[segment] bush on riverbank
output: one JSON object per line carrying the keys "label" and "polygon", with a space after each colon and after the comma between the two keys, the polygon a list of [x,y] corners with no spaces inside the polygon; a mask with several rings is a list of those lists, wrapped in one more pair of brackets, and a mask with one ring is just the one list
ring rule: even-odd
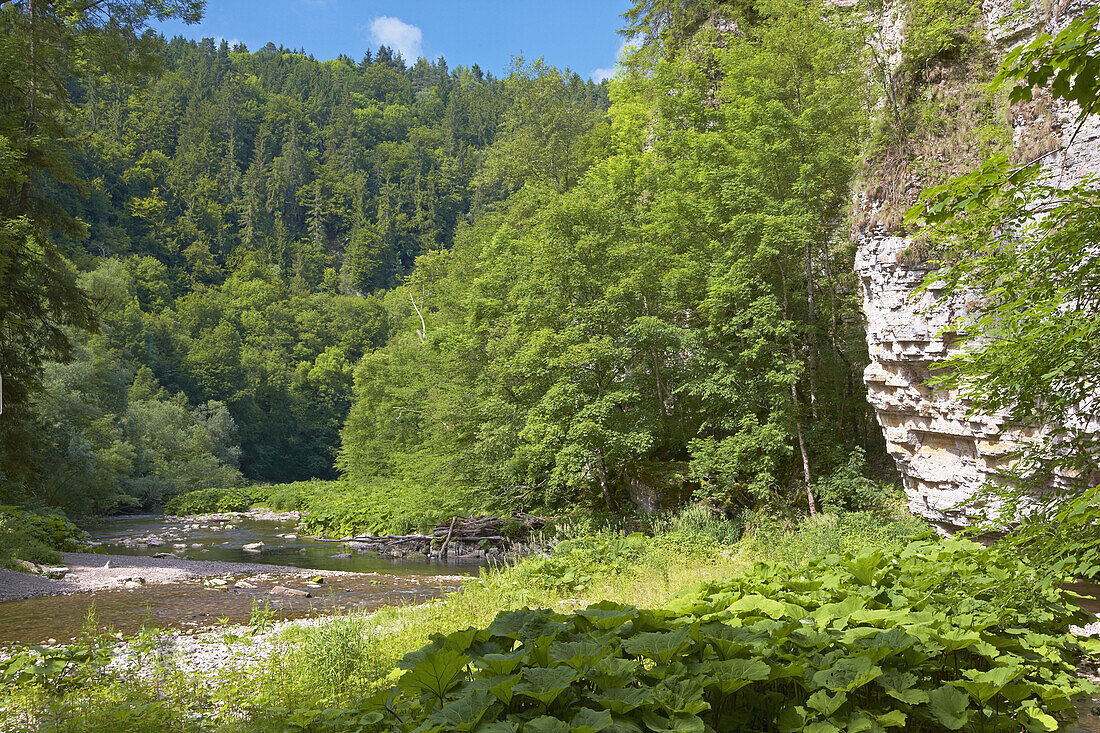
{"label": "bush on riverbank", "polygon": [[192,491],[174,497],[165,504],[164,513],[178,516],[230,512],[239,512],[246,511],[265,495],[252,489],[232,487],[234,488],[209,488]]}
{"label": "bush on riverbank", "polygon": [[16,559],[43,564],[58,564],[61,560],[61,552],[82,550],[87,542],[85,534],[63,515],[56,512],[35,512],[12,506],[0,506],[0,566],[18,569]]}
{"label": "bush on riverbank", "polygon": [[318,536],[339,537],[360,534],[402,534],[427,529],[456,515],[469,515],[478,513],[482,506],[473,497],[453,492],[441,493],[423,484],[385,479],[379,479],[369,485],[360,485],[345,481],[304,481],[263,487],[263,503],[277,511],[301,511],[301,527],[307,533]]}

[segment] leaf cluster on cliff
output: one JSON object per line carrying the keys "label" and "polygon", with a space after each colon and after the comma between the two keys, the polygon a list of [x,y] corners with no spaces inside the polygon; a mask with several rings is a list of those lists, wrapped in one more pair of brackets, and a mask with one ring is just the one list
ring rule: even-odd
{"label": "leaf cluster on cliff", "polygon": [[[935,243],[941,265],[931,277],[945,294],[967,291],[982,293],[966,314],[951,325],[966,347],[942,364],[935,382],[961,391],[978,413],[1002,413],[1019,426],[1031,429],[1037,440],[1024,446],[990,486],[971,503],[975,514],[986,528],[1012,529],[1010,538],[1042,565],[1071,569],[1082,577],[1100,577],[1100,503],[1096,500],[1100,484],[1100,396],[1100,264],[1097,257],[1100,229],[1099,180],[1090,174],[1073,185],[1063,185],[1061,167],[1045,167],[1042,159],[1019,165],[1002,155],[993,157],[971,173],[924,192],[909,218],[926,226],[922,234]],[[1058,35],[1044,34],[1010,52],[1001,66],[996,83],[1011,90],[1012,101],[1030,101],[1036,88],[1049,87],[1054,98],[1078,104],[1077,130],[1100,114],[1096,68],[1100,65],[1100,33],[1094,8],[1072,21]],[[1076,131],[1064,146],[1051,153],[1071,153]]]}

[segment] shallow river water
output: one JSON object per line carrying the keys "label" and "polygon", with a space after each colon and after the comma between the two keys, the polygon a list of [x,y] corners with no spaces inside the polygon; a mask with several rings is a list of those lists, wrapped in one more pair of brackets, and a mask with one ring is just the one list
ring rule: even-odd
{"label": "shallow river water", "polygon": [[[83,524],[92,539],[104,544],[92,551],[108,554],[152,555],[159,552],[170,552],[184,559],[274,564],[312,569],[388,573],[405,575],[420,574],[436,575],[477,574],[485,562],[466,560],[431,561],[423,556],[410,556],[403,558],[383,558],[374,553],[349,552],[342,543],[323,542],[297,535],[294,522],[247,519],[211,520],[207,519],[166,517],[162,515],[139,515],[126,517],[115,517]],[[164,542],[163,546],[140,546],[140,540],[152,535]],[[245,551],[243,546],[263,541],[264,546],[259,552]],[[186,549],[173,546],[186,544]]]}
{"label": "shallow river water", "polygon": [[[165,629],[205,627],[220,622],[247,623],[255,607],[270,607],[276,620],[420,603],[461,587],[461,575],[477,574],[484,563],[429,560],[423,557],[382,558],[373,553],[349,552],[343,544],[321,542],[296,535],[294,522],[232,518],[224,520],[164,517],[151,515],[105,519],[85,526],[94,541],[103,543],[92,551],[104,554],[151,556],[165,551],[183,559],[257,563],[310,569],[348,571],[355,574],[325,577],[322,584],[308,584],[308,578],[237,573],[230,565],[225,574],[228,584],[216,586],[199,579],[167,584],[0,602],[0,644],[66,642],[79,634],[89,611],[93,609],[99,629],[132,634],[143,627]],[[268,592],[276,585],[309,591],[311,597],[272,595]],[[244,544],[265,543],[259,552],[243,550]],[[256,588],[233,587],[239,579],[245,579]]]}

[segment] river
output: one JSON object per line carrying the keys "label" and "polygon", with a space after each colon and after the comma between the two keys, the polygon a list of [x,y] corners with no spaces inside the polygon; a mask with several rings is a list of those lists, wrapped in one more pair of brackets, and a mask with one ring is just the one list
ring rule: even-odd
{"label": "river", "polygon": [[[199,628],[220,622],[247,623],[255,607],[270,608],[275,620],[419,603],[460,588],[462,575],[476,575],[485,563],[466,560],[437,561],[424,557],[384,558],[372,553],[350,551],[343,544],[322,542],[299,535],[293,519],[271,520],[236,517],[175,518],[156,515],[105,518],[84,526],[96,545],[94,553],[151,557],[162,552],[186,560],[211,560],[232,563],[254,563],[326,571],[345,571],[352,574],[325,577],[321,583],[309,583],[307,579],[238,572],[230,565],[220,583],[196,579],[166,584],[34,598],[0,603],[0,644],[66,642],[78,636],[91,610],[99,631],[133,634],[142,628],[175,629]],[[311,597],[271,595],[274,586],[289,586],[309,592]],[[262,548],[250,552],[243,547],[263,542]]]}

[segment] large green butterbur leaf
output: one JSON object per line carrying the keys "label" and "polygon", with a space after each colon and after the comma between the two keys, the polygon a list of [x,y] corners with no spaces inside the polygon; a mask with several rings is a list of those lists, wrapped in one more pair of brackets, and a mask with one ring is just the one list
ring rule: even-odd
{"label": "large green butterbur leaf", "polygon": [[526,651],[523,648],[504,654],[495,653],[487,654],[476,658],[475,663],[478,667],[485,670],[494,675],[506,675],[511,673],[521,664],[523,659],[526,655]]}
{"label": "large green butterbur leaf", "polygon": [[761,615],[776,619],[782,618],[788,609],[784,603],[759,595],[747,595],[728,605],[727,610],[744,616]]}
{"label": "large green butterbur leaf", "polygon": [[877,678],[882,674],[882,669],[872,663],[870,659],[861,656],[852,658],[841,658],[828,669],[822,670],[813,675],[814,683],[829,690],[846,692],[859,688]]}
{"label": "large green butterbur leaf", "polygon": [[967,724],[969,717],[968,705],[969,701],[967,695],[953,686],[945,685],[928,692],[929,702],[928,709],[932,716],[942,725],[949,730],[958,730]]}
{"label": "large green butterbur leaf", "polygon": [[564,721],[550,716],[541,716],[526,723],[523,728],[523,733],[571,733],[571,726]]}
{"label": "large green butterbur leaf", "polygon": [[440,700],[459,682],[459,675],[465,668],[469,660],[465,654],[451,649],[444,649],[427,656],[424,660],[405,672],[400,678],[398,684],[404,690],[429,694]]}
{"label": "large green butterbur leaf", "polygon": [[599,733],[612,725],[613,719],[611,714],[605,710],[598,711],[587,708],[581,708],[572,718],[570,723],[573,733]]}
{"label": "large green butterbur leaf", "polygon": [[631,606],[626,606],[605,601],[577,611],[577,615],[590,623],[593,627],[601,629],[613,629],[637,617],[637,610]]}
{"label": "large green butterbur leaf", "polygon": [[686,628],[680,628],[669,632],[645,632],[624,640],[623,647],[629,654],[646,657],[660,664],[666,664],[676,655],[692,644],[690,630]]}
{"label": "large green butterbur leaf", "polygon": [[977,702],[984,703],[994,695],[999,693],[1005,686],[1019,675],[1021,671],[1017,668],[999,667],[982,673],[975,670],[964,670],[964,679],[959,683]]}
{"label": "large green butterbur leaf", "polygon": [[473,730],[493,705],[497,704],[497,698],[488,692],[480,691],[472,691],[444,705],[438,710],[427,717],[424,725],[441,726],[444,730],[460,732]]}
{"label": "large green butterbur leaf", "polygon": [[848,698],[846,693],[841,692],[831,695],[823,690],[818,690],[806,700],[806,707],[819,713],[826,716],[830,716],[844,705]]}
{"label": "large green butterbur leaf", "polygon": [[616,715],[625,715],[638,708],[650,703],[654,700],[653,692],[645,688],[620,688],[608,688],[597,694],[596,701]]}
{"label": "large green butterbur leaf", "polygon": [[715,687],[725,694],[730,694],[756,681],[769,679],[772,670],[770,665],[759,659],[731,659],[710,661],[693,666],[692,671],[711,680],[707,686]]}
{"label": "large green butterbur leaf", "polygon": [[567,667],[545,668],[529,667],[524,669],[522,673],[524,681],[513,688],[516,694],[531,697],[547,705],[567,689],[578,677],[576,671]]}
{"label": "large green butterbur leaf", "polygon": [[585,639],[585,640],[566,642],[555,642],[551,644],[548,651],[551,664],[563,664],[578,670],[581,670],[590,666],[613,651],[613,645],[614,639],[603,639],[598,641],[594,639]]}

